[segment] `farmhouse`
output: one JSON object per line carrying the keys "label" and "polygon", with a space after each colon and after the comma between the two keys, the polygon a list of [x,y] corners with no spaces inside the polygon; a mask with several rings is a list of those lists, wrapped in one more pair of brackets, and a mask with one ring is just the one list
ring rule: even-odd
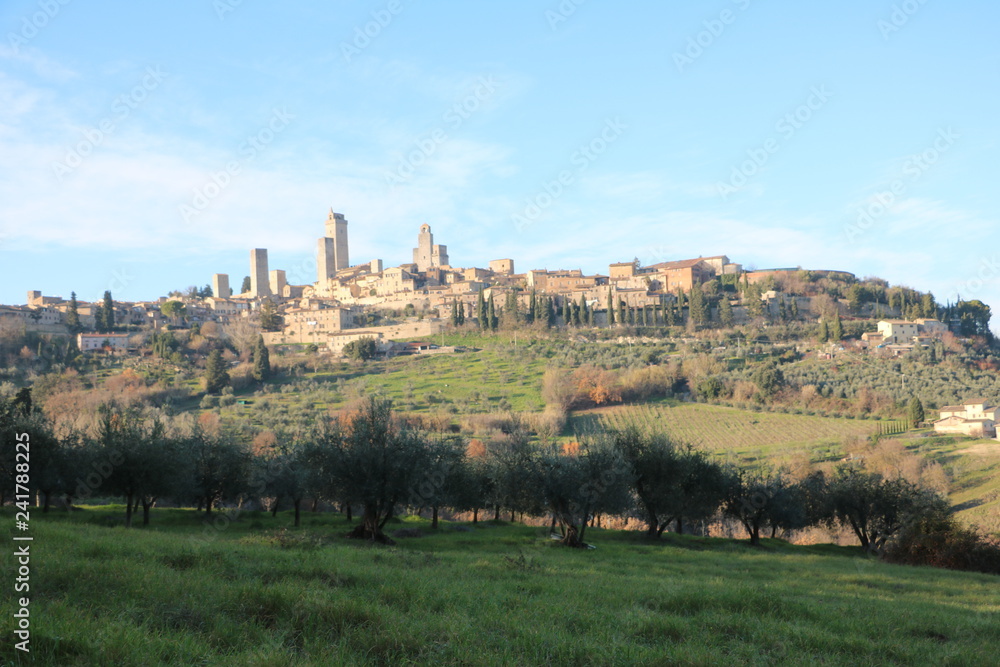
{"label": "farmhouse", "polygon": [[996,426],[1000,419],[1000,407],[990,406],[987,401],[980,399],[971,399],[966,401],[960,406],[946,406],[941,409],[941,416],[939,420],[934,422],[935,431],[941,433],[954,433],[977,437],[996,437],[997,433]]}

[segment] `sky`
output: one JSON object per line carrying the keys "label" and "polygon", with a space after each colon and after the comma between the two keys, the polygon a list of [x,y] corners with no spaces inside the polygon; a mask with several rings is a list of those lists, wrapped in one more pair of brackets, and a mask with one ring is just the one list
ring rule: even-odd
{"label": "sky", "polygon": [[427,223],[455,266],[484,266],[492,259],[513,257],[517,271],[548,268],[607,274],[608,263],[638,259],[644,264],[723,254],[749,268],[839,269],[933,292],[939,301],[979,299],[1000,310],[1000,196],[996,185],[1000,95],[1000,5],[982,0],[844,0],[833,4],[739,0],[603,3],[587,0],[438,3],[416,1],[267,3],[253,0],[181,0],[163,3],[4,0],[0,7],[0,303],[23,304],[28,290],[95,301],[108,289],[120,300],[152,299],[228,272],[235,288],[249,271],[249,249],[268,248],[271,269],[285,269],[293,285],[314,282],[316,243],[330,208],[347,216],[352,264],[379,258],[389,267],[410,261],[420,224]]}

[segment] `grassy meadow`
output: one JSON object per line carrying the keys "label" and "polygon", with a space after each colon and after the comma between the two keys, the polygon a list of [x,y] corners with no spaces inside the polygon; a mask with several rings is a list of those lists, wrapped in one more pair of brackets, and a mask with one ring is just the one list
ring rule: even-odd
{"label": "grassy meadow", "polygon": [[[463,665],[748,665],[989,664],[1000,651],[1000,589],[994,576],[888,565],[862,556],[857,549],[827,546],[798,547],[767,539],[759,550],[732,540],[670,535],[653,544],[634,534],[594,529],[587,535],[595,550],[570,550],[556,545],[541,529],[509,524],[443,524],[436,532],[420,519],[405,519],[390,528],[419,529],[421,537],[400,538],[396,547],[372,547],[344,539],[348,524],[338,515],[307,514],[300,529],[291,528],[291,516],[247,512],[208,524],[193,510],[154,510],[152,527],[126,531],[120,525],[122,508],[116,506],[32,515],[31,663],[7,641],[0,650],[2,664],[77,665]],[[12,599],[6,595],[0,608],[10,638]],[[4,570],[12,580],[13,559],[5,549]]]}

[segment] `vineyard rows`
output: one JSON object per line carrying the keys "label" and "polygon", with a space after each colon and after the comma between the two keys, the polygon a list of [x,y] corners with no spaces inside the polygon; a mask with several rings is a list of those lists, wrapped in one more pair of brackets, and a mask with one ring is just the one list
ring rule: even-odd
{"label": "vineyard rows", "polygon": [[634,406],[622,406],[601,410],[596,418],[603,427],[619,429],[632,424],[647,432],[664,432],[681,441],[709,451],[768,456],[782,451],[815,450],[823,447],[838,446],[846,439],[854,437],[866,437],[875,433],[876,425],[870,422],[812,416],[746,411],[735,408],[697,404],[688,404],[673,407],[645,404]]}

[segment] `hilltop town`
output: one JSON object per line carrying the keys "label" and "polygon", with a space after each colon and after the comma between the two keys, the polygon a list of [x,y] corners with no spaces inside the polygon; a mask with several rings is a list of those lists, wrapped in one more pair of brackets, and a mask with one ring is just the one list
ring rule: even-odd
{"label": "hilltop town", "polygon": [[213,273],[209,286],[142,302],[115,301],[108,293],[104,303],[90,303],[28,291],[26,305],[0,306],[0,326],[16,326],[39,333],[75,336],[81,352],[103,349],[124,351],[136,346],[132,334],[213,322],[224,325],[243,320],[261,324],[266,344],[314,345],[339,355],[347,345],[364,337],[376,340],[380,354],[392,354],[395,340],[433,336],[451,324],[476,321],[482,329],[504,315],[531,324],[547,309],[546,325],[571,324],[600,328],[626,324],[641,327],[689,326],[728,326],[749,321],[825,321],[827,327],[842,328],[841,318],[877,321],[877,329],[861,334],[856,345],[899,355],[950,332],[963,335],[988,334],[988,316],[977,302],[941,308],[930,295],[875,279],[860,280],[847,271],[792,268],[748,270],[725,255],[680,259],[643,266],[637,260],[610,262],[607,274],[586,275],[579,269],[533,269],[517,273],[514,258],[492,259],[486,267],[461,267],[453,264],[446,245],[437,244],[429,224],[420,225],[411,260],[387,269],[381,259],[351,264],[347,218],[331,209],[317,244],[315,283],[289,284],[286,270],[269,268],[267,248],[250,249],[248,273],[237,291],[229,274]]}

